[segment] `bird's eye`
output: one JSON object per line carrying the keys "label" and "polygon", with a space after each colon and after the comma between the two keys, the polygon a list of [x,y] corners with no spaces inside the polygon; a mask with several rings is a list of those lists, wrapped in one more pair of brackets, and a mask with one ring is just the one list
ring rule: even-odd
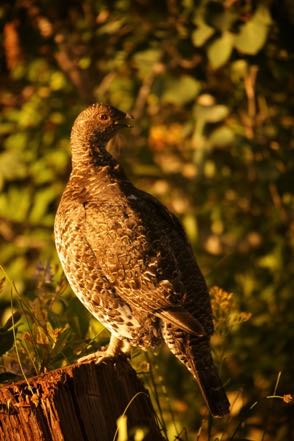
{"label": "bird's eye", "polygon": [[109,116],[107,114],[103,113],[99,115],[99,119],[103,121],[105,121],[109,119]]}

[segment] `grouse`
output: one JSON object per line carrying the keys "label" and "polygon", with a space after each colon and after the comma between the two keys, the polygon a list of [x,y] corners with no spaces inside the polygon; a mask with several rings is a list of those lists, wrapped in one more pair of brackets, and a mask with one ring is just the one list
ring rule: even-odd
{"label": "grouse", "polygon": [[137,188],[128,180],[121,167],[105,148],[107,143],[122,127],[131,127],[131,116],[108,105],[94,104],[80,113],[74,123],[71,133],[72,171],[57,210],[54,227],[56,247],[64,272],[74,292],[86,307],[111,333],[110,343],[105,355],[114,356],[132,345],[144,349],[155,346],[165,341],[172,353],[185,365],[199,385],[204,398],[212,414],[220,417],[229,413],[229,403],[211,356],[210,347],[210,337],[213,332],[212,314],[207,285],[198,266],[183,228],[178,219],[153,196]]}

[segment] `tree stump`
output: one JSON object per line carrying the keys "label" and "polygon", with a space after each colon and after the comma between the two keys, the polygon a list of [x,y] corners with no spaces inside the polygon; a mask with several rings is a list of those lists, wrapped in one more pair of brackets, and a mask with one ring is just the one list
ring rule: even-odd
{"label": "tree stump", "polygon": [[28,383],[23,381],[8,385],[0,389],[0,441],[113,441],[117,439],[117,419],[123,414],[127,416],[128,440],[133,439],[132,434],[137,427],[144,428],[146,433],[144,440],[157,441],[164,439],[160,431],[148,392],[145,388],[133,369],[123,356],[115,359],[107,359],[99,364],[90,363],[79,365],[73,365],[60,369],[29,379]]}

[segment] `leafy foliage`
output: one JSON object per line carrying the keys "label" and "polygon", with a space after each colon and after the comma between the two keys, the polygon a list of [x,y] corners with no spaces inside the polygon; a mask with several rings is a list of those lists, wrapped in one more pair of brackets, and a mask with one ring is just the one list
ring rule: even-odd
{"label": "leafy foliage", "polygon": [[[0,218],[1,264],[14,282],[18,293],[13,295],[14,311],[22,316],[11,328],[11,285],[7,282],[1,292],[1,333],[2,372],[20,373],[14,347],[6,352],[14,343],[12,328],[16,333],[16,344],[26,373],[36,373],[62,365],[107,342],[106,334],[73,297],[62,277],[53,242],[52,228],[55,210],[70,170],[69,137],[71,124],[78,112],[90,102],[106,101],[135,115],[137,123],[133,130],[122,134],[110,147],[123,163],[129,175],[138,186],[156,195],[180,217],[194,246],[200,264],[210,285],[222,286],[226,290],[211,289],[216,318],[215,352],[232,401],[232,416],[227,422],[210,422],[195,387],[186,372],[162,349],[158,357],[150,363],[142,354],[135,354],[134,362],[154,392],[170,439],[215,439],[221,432],[224,439],[260,439],[282,441],[291,437],[290,402],[280,398],[292,393],[294,385],[290,375],[293,365],[292,287],[293,283],[293,220],[290,213],[293,208],[293,161],[291,131],[293,125],[290,104],[293,9],[287,0],[246,1],[189,0],[160,2],[153,0],[71,1],[18,0],[1,2],[0,21],[3,29],[1,54],[0,111]],[[275,393],[275,378],[282,371]],[[280,399],[265,399],[272,394]],[[93,338],[102,331],[98,341]]]}

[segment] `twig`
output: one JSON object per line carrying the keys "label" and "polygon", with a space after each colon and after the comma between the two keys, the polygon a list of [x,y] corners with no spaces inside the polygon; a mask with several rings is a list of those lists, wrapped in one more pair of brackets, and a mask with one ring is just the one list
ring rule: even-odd
{"label": "twig", "polygon": [[250,66],[249,70],[248,75],[245,76],[244,81],[245,90],[247,97],[247,114],[248,112],[247,124],[244,128],[247,129],[247,137],[251,140],[254,136],[254,132],[256,113],[255,87],[258,70],[258,66]]}

